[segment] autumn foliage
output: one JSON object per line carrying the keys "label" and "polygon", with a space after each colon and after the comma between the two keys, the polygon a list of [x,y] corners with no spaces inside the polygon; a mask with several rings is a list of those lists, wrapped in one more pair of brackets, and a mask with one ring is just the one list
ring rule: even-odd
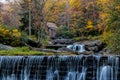
{"label": "autumn foliage", "polygon": [[4,43],[2,44],[6,44],[9,45],[7,44],[14,46],[16,46],[20,45],[21,41],[21,33],[17,30],[19,29],[11,29],[11,30],[7,28],[4,27],[4,25],[0,25],[0,42]]}

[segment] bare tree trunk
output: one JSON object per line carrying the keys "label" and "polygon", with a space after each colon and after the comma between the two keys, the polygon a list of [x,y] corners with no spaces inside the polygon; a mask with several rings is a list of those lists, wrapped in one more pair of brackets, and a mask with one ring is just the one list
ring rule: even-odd
{"label": "bare tree trunk", "polygon": [[31,10],[29,8],[29,36],[31,36]]}
{"label": "bare tree trunk", "polygon": [[38,29],[38,42],[40,42],[40,29]]}
{"label": "bare tree trunk", "polygon": [[96,21],[95,14],[95,1],[93,0],[93,21],[95,22]]}
{"label": "bare tree trunk", "polygon": [[43,25],[42,27],[42,23],[41,21],[40,27],[38,29],[38,42],[42,42],[42,32],[43,28],[42,30]]}
{"label": "bare tree trunk", "polygon": [[70,20],[69,7],[69,0],[66,0],[66,11],[67,23],[67,27],[70,28]]}

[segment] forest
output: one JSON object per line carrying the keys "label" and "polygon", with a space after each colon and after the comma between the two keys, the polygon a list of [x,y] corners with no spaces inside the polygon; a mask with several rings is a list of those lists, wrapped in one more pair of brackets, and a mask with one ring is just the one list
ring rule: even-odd
{"label": "forest", "polygon": [[[72,39],[76,42],[85,41],[85,40],[89,41],[94,40],[99,40],[106,45],[105,47],[109,52],[109,54],[120,54],[120,4],[120,0],[12,0],[8,0],[5,2],[1,2],[0,5],[0,44],[4,45],[8,45],[14,47],[15,49],[8,51],[4,50],[0,50],[0,54],[5,54],[3,53],[9,54],[9,55],[13,53],[22,55],[21,54],[24,52],[28,54],[26,55],[33,54],[48,54],[44,52],[33,51],[33,52],[27,48],[30,47],[35,47],[35,50],[39,48],[43,48],[50,43],[50,41],[57,39]],[[15,53],[16,52],[18,52],[19,53]],[[18,51],[23,51],[21,52]]]}

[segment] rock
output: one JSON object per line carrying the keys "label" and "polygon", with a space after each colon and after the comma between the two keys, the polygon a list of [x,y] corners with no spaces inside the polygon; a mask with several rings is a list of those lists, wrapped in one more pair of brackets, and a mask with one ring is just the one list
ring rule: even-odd
{"label": "rock", "polygon": [[104,43],[99,40],[92,40],[90,41],[82,41],[84,42],[81,42],[87,46],[93,47],[94,46],[100,46]]}
{"label": "rock", "polygon": [[69,39],[56,39],[52,41],[52,44],[56,45],[60,44],[63,45],[63,44],[70,45],[68,44],[72,45],[76,45],[75,44],[79,45],[80,44],[81,45],[82,43],[85,47],[84,46],[85,50],[86,51],[80,52],[79,53],[76,47],[74,51],[73,49],[75,48],[71,49],[67,49],[69,48],[62,46],[64,47],[57,49],[63,52],[66,51],[66,52],[70,52],[74,53],[78,55],[82,54],[86,55],[98,53],[102,54],[106,52],[104,51],[103,51],[106,46],[106,44],[99,40],[86,40],[78,42],[73,41],[75,40]]}
{"label": "rock", "polygon": [[101,52],[103,54],[110,54],[112,52],[108,49],[104,48]]}
{"label": "rock", "polygon": [[13,47],[5,45],[4,45],[0,43],[0,50],[9,50],[13,49]]}
{"label": "rock", "polygon": [[79,52],[78,55],[82,54],[85,55],[91,55],[95,53],[92,51],[85,51],[83,52]]}
{"label": "rock", "polygon": [[58,44],[65,44],[63,45],[67,44],[65,45],[72,44],[75,42],[73,39],[56,39],[52,41],[52,44],[55,44],[53,45]]}
{"label": "rock", "polygon": [[29,38],[28,40],[27,38],[26,44],[33,47],[40,47],[42,45],[40,43],[33,40]]}
{"label": "rock", "polygon": [[92,47],[86,47],[87,52],[88,51],[91,51],[98,52],[98,47],[96,46]]}
{"label": "rock", "polygon": [[74,52],[74,51],[65,47],[61,47],[63,48],[59,48],[58,51],[65,52]]}
{"label": "rock", "polygon": [[102,51],[106,46],[106,44],[99,40],[89,40],[91,41],[88,40],[86,41],[79,42],[85,45],[85,49],[88,51],[92,51],[97,52]]}
{"label": "rock", "polygon": [[80,52],[74,51],[70,49],[63,47],[64,48],[59,48],[58,51],[65,52],[69,52],[79,55],[83,55],[81,54],[86,55],[90,55],[95,53],[92,51],[88,51]]}

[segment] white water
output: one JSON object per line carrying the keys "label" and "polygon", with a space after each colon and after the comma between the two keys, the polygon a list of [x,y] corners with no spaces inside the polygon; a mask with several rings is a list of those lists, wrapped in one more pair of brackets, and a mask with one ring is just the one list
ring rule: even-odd
{"label": "white water", "polygon": [[100,76],[100,80],[113,80],[113,70],[111,66],[103,66],[101,70]]}
{"label": "white water", "polygon": [[75,44],[71,45],[68,45],[67,48],[72,50],[75,51],[80,52],[84,52],[85,50],[85,45],[83,44]]}
{"label": "white water", "polygon": [[119,63],[119,57],[113,56],[115,57],[105,57],[105,58],[101,56],[64,56],[52,57],[54,56],[48,57],[42,56],[36,57],[38,56],[24,57],[20,56],[16,57],[9,57],[0,56],[0,80],[120,80],[119,75],[120,72],[118,71],[120,70]]}

